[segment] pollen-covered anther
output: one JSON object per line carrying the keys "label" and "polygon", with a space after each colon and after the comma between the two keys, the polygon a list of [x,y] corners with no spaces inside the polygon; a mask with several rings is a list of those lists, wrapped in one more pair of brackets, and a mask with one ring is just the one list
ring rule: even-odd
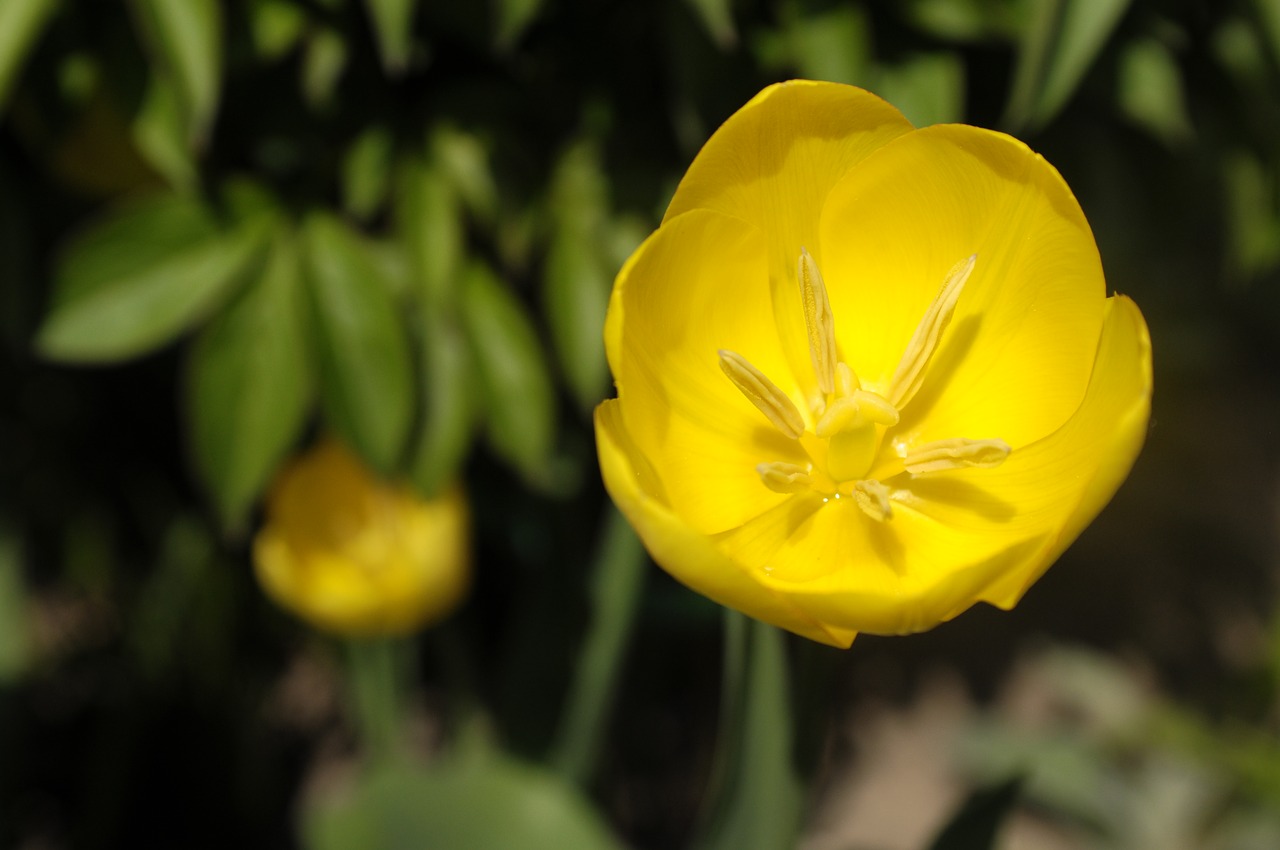
{"label": "pollen-covered anther", "polygon": [[818,384],[823,393],[829,394],[835,392],[837,355],[833,316],[825,284],[816,262],[806,249],[802,246],[798,266],[798,277],[801,293],[811,358]]}
{"label": "pollen-covered anther", "polygon": [[882,522],[891,519],[892,513],[889,488],[880,481],[874,479],[858,480],[854,485],[853,496],[858,507],[871,518]]}
{"label": "pollen-covered anther", "polygon": [[797,439],[804,433],[805,423],[800,413],[788,396],[742,356],[732,351],[719,350],[720,368],[734,384],[769,420],[780,432],[793,439]]}
{"label": "pollen-covered anther", "polygon": [[772,491],[780,493],[797,493],[811,489],[812,481],[809,468],[793,464],[778,462],[759,463],[756,468],[765,486]]}
{"label": "pollen-covered anther", "polygon": [[976,263],[976,253],[955,264],[947,274],[941,289],[930,305],[912,337],[892,379],[888,399],[896,408],[901,409],[913,398],[923,382],[926,367],[939,345],[943,333],[951,321],[962,290],[970,276]]}
{"label": "pollen-covered anther", "polygon": [[993,468],[1003,463],[1011,452],[1011,447],[1002,440],[996,439],[979,440],[957,438],[927,443],[909,451],[904,459],[904,468],[913,475],[966,468]]}

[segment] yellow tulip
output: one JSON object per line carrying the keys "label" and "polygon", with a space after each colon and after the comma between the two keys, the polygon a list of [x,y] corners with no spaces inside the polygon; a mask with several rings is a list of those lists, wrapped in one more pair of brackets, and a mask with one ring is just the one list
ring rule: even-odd
{"label": "yellow tulip", "polygon": [[446,616],[457,606],[467,589],[469,574],[467,503],[457,486],[433,500],[425,500],[405,486],[380,482],[349,450],[334,440],[324,440],[281,472],[268,497],[266,522],[253,544],[256,573],[264,590],[275,602],[319,628],[346,636],[367,637],[406,634]]}
{"label": "yellow tulip", "polygon": [[955,124],[914,129],[894,108],[862,89],[795,80],[765,89],[715,132],[685,175],[660,227],[629,259],[614,282],[604,339],[618,394],[595,411],[598,452],[606,487],[659,564],[684,584],[722,604],[821,642],[848,647],[857,632],[896,634],[926,630],[983,601],[1008,610],[1107,503],[1132,466],[1144,439],[1150,410],[1151,358],[1147,327],[1135,303],[1120,295],[1107,298],[1100,260],[1088,223],[1059,172],[1021,142],[997,132]]}

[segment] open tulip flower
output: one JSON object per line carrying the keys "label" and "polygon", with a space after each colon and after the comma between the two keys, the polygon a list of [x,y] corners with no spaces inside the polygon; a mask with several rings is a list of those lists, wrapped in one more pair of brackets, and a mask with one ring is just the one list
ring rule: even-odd
{"label": "open tulip flower", "polygon": [[1023,143],[996,132],[958,124],[913,128],[896,109],[862,89],[796,80],[766,88],[710,138],[679,186],[660,227],[632,256],[617,277],[604,330],[617,395],[596,411],[598,449],[605,485],[656,561],[680,581],[720,603],[818,641],[848,647],[857,632],[896,634],[926,630],[981,601],[1009,609],[1107,503],[1130,469],[1144,440],[1152,395],[1150,341],[1143,318],[1131,299],[1107,295],[1098,252],[1081,208],[1057,171]]}

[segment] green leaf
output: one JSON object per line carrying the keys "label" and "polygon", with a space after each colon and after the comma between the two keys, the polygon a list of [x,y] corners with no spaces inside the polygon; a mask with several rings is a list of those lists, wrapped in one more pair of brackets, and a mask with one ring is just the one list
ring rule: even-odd
{"label": "green leaf", "polygon": [[553,344],[569,388],[583,411],[589,414],[605,395],[608,387],[608,369],[605,361],[602,330],[611,286],[611,267],[604,253],[606,247],[607,215],[607,184],[597,146],[586,141],[570,147],[559,163],[551,187],[552,236],[545,267],[543,297]]}
{"label": "green leaf", "polygon": [[525,309],[488,267],[475,263],[464,272],[462,307],[467,336],[474,358],[485,405],[488,436],[497,454],[517,467],[532,483],[545,483],[549,472],[549,460],[555,433],[556,410],[554,392],[541,345]]}
{"label": "green leaf", "polygon": [[720,745],[711,787],[712,815],[705,833],[694,845],[701,850],[787,850],[795,846],[805,796],[793,763],[791,706],[789,700],[789,675],[783,633],[776,628],[726,609],[725,673]]}
{"label": "green leaf", "polygon": [[415,156],[403,164],[397,184],[399,188],[396,207],[396,224],[397,236],[409,259],[410,268],[422,302],[436,307],[454,302],[464,247],[464,232],[459,200],[450,180],[441,168]]}
{"label": "green leaf", "polygon": [[50,15],[59,5],[58,0],[4,0],[0,5],[0,110],[7,104],[8,96],[28,54],[41,34]]}
{"label": "green leaf", "polygon": [[489,154],[481,140],[468,132],[445,126],[436,129],[432,136],[430,147],[431,159],[442,172],[469,212],[480,222],[493,223],[498,207],[498,193],[488,160]]}
{"label": "green leaf", "polygon": [[500,49],[510,49],[539,14],[544,4],[544,0],[496,0],[497,18],[496,46]]}
{"label": "green leaf", "polygon": [[348,151],[343,163],[342,178],[344,207],[354,216],[360,219],[368,219],[380,209],[386,198],[390,180],[390,172],[394,139],[385,127],[371,126],[359,135]]}
{"label": "green leaf", "polygon": [[413,483],[428,497],[435,496],[454,479],[470,447],[477,404],[472,392],[473,372],[466,341],[460,329],[434,311],[424,311],[421,327],[419,370],[423,402],[423,411],[417,444],[413,449],[410,472]]}
{"label": "green leaf", "polygon": [[188,405],[196,466],[217,507],[225,529],[237,534],[281,459],[296,438],[312,403],[314,388],[308,357],[307,312],[297,246],[291,233],[278,233],[262,271],[225,311],[202,332],[193,351],[189,379]]}
{"label": "green leaf", "polygon": [[904,62],[881,68],[876,93],[896,106],[916,127],[960,121],[964,114],[964,92],[965,86],[964,65],[957,56],[948,52],[936,51],[912,56]]}
{"label": "green leaf", "polygon": [[405,444],[413,410],[413,386],[406,330],[388,283],[358,235],[334,217],[319,213],[311,215],[304,224],[307,282],[313,305],[320,366],[320,394],[326,418],[372,465],[384,473],[391,473]]}
{"label": "green leaf", "polygon": [[311,850],[415,850],[431,847],[453,850],[493,850],[498,847],[525,850],[621,850],[622,846],[610,833],[598,812],[579,793],[543,769],[497,755],[473,759],[450,758],[425,769],[401,764],[365,776],[344,798],[329,803],[315,802],[304,812],[302,831],[304,845]]}
{"label": "green leaf", "polygon": [[797,72],[804,78],[866,86],[870,72],[871,33],[865,10],[849,6],[841,6],[825,11],[814,13],[802,8],[797,2],[782,7],[782,24],[777,30],[763,32],[752,45],[762,65],[791,73]]}
{"label": "green leaf", "polygon": [[188,145],[199,148],[207,138],[220,97],[222,66],[222,15],[219,0],[133,0],[134,7],[155,58],[174,79],[185,126]]}
{"label": "green leaf", "polygon": [[167,343],[202,320],[226,298],[264,246],[266,233],[260,219],[225,232],[199,200],[166,194],[121,210],[95,225],[67,248],[56,272],[54,302],[37,335],[36,346],[45,357],[70,362],[118,361],[140,355]]}
{"label": "green leaf", "polygon": [[737,41],[737,34],[732,15],[731,0],[685,0],[697,15],[716,45],[723,49],[734,46]]}
{"label": "green leaf", "polygon": [[196,187],[198,180],[197,168],[188,145],[179,98],[170,77],[153,74],[148,83],[141,107],[132,124],[133,141],[144,159],[176,189],[190,191]]}
{"label": "green leaf", "polygon": [[1189,140],[1194,134],[1184,99],[1181,73],[1177,61],[1168,48],[1154,39],[1140,39],[1127,44],[1120,58],[1118,95],[1121,106],[1129,118],[1171,146],[1176,146]]}
{"label": "green leaf", "polygon": [[348,55],[347,47],[340,33],[332,28],[322,27],[313,32],[305,48],[301,70],[301,86],[307,102],[314,108],[321,108],[330,104],[337,85],[347,65]]}
{"label": "green leaf", "polygon": [[970,796],[929,846],[929,850],[989,850],[994,847],[999,827],[1017,802],[1022,783],[1022,777],[1015,777],[988,788],[980,789]]}
{"label": "green leaf", "polygon": [[408,64],[413,44],[412,26],[418,0],[365,0],[373,23],[383,67],[388,74],[397,75],[404,72]]}
{"label": "green leaf", "polygon": [[279,58],[296,46],[303,34],[307,21],[306,12],[293,0],[250,0],[248,14],[250,32],[257,54],[268,61]]}
{"label": "green leaf", "polygon": [[1038,129],[1052,120],[1072,95],[1127,9],[1132,0],[1046,0],[1035,5],[1033,18],[1024,30],[1009,103],[1006,109],[1004,122],[1011,130]]}

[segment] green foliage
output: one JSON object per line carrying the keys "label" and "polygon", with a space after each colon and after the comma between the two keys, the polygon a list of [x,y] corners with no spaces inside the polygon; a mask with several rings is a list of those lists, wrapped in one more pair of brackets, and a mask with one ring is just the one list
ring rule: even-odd
{"label": "green foliage", "polygon": [[57,8],[59,0],[10,0],[0,5],[0,109],[4,108],[15,80],[22,68],[22,63],[38,38],[47,19]]}
{"label": "green foliage", "polygon": [[489,850],[505,846],[525,850],[621,850],[590,805],[570,787],[545,770],[504,757],[486,754],[464,759],[451,759],[424,769],[408,765],[391,766],[363,778],[344,803],[310,809],[303,825],[303,837],[308,850],[412,850],[423,846],[424,836],[435,846],[461,850]]}
{"label": "green foliage", "polygon": [[989,850],[995,847],[1000,825],[1016,803],[1022,781],[1020,777],[1015,777],[988,788],[979,789],[970,796],[929,846],[929,850]]}
{"label": "green foliage", "polygon": [[223,227],[198,199],[175,195],[164,195],[134,204],[107,216],[67,247],[57,274],[53,305],[37,337],[38,349],[46,357],[69,362],[104,362],[125,360],[166,344],[208,316],[242,282],[244,274],[261,255],[265,233],[262,221],[253,220],[232,228]]}
{"label": "green foliage", "polygon": [[232,304],[202,331],[191,354],[188,407],[195,465],[209,488],[225,527],[243,530],[247,516],[280,460],[294,443],[313,402],[314,384],[309,347],[308,314],[297,239],[283,228],[275,236],[268,259]]}
{"label": "green foliage", "polygon": [[401,458],[413,414],[412,364],[406,331],[393,297],[392,286],[361,237],[336,218],[315,212],[303,224],[307,286],[311,297],[319,370],[320,399],[329,423],[378,469],[390,473]]}

